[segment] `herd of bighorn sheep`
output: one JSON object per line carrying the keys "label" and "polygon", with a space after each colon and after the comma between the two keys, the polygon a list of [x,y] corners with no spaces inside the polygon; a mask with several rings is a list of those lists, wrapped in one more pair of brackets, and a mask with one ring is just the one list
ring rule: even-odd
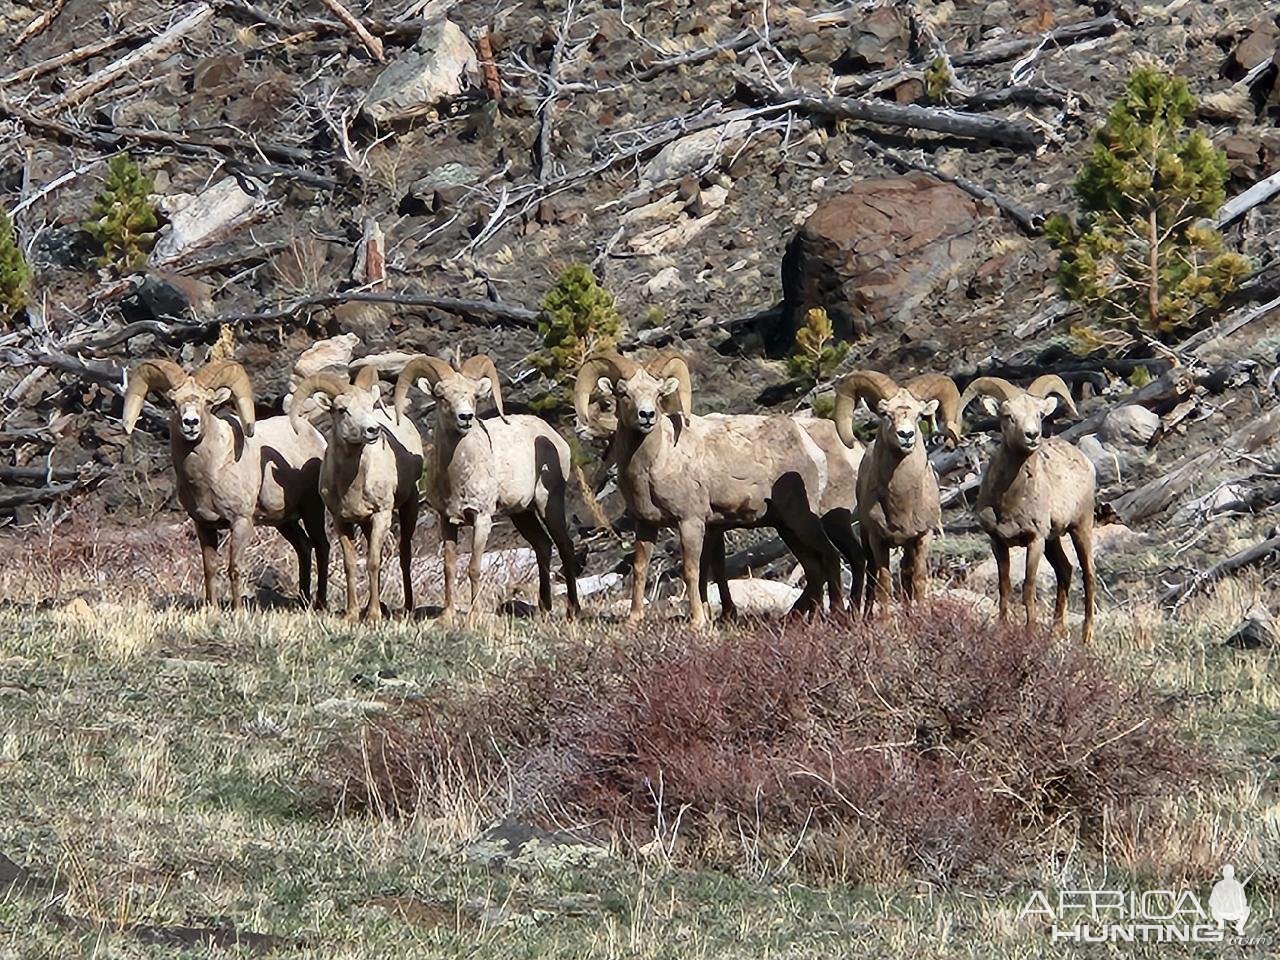
{"label": "herd of bighorn sheep", "polygon": [[[1023,604],[1027,624],[1036,620],[1036,573],[1045,556],[1058,579],[1053,628],[1063,630],[1072,566],[1060,538],[1070,536],[1084,581],[1084,642],[1092,637],[1095,582],[1092,548],[1095,478],[1090,461],[1069,443],[1044,435],[1043,419],[1059,408],[1076,413],[1069,390],[1058,376],[1042,376],[1024,390],[1000,378],[979,377],[961,394],[947,375],[923,374],[901,386],[884,373],[858,369],[837,382],[834,420],[776,415],[694,415],[690,366],[678,352],[665,350],[643,364],[612,351],[587,358],[572,389],[578,428],[583,435],[606,440],[625,508],[635,532],[629,623],[643,618],[649,561],[660,528],[677,532],[692,625],[705,625],[708,582],[717,581],[725,617],[735,615],[725,573],[725,532],[734,528],[773,527],[802,566],[806,582],[792,612],[846,611],[841,560],[851,568],[850,605],[871,615],[891,599],[890,551],[900,547],[902,602],[920,602],[927,592],[929,543],[941,526],[938,482],[925,450],[927,422],[949,447],[959,443],[963,413],[975,398],[998,423],[1001,441],[983,474],[975,511],[990,540],[998,572],[1000,618],[1010,613],[1010,547],[1026,550]],[[306,378],[293,390],[285,415],[257,421],[250,377],[234,360],[213,361],[191,374],[167,359],[141,361],[128,374],[123,415],[125,432],[133,431],[148,393],[157,392],[171,402],[170,443],[179,499],[194,522],[202,552],[206,602],[214,604],[219,540],[229,530],[229,576],[233,608],[241,605],[243,556],[254,524],[274,525],[297,552],[301,597],[322,610],[326,604],[329,551],[324,515],[330,513],[342,550],[347,585],[347,618],[381,619],[381,564],[384,544],[395,518],[406,611],[413,611],[412,539],[423,502],[436,513],[442,540],[444,619],[456,616],[456,553],[459,527],[472,526],[469,610],[480,608],[484,550],[496,516],[507,516],[537,556],[540,609],[552,609],[552,551],[559,553],[569,618],[579,613],[576,559],[565,508],[572,453],[569,444],[542,418],[505,412],[498,372],[489,356],[477,355],[456,366],[434,356],[413,356],[399,370],[389,410],[376,365],[355,363],[347,374],[321,373]],[[435,400],[430,445],[406,413],[415,384]],[[863,402],[878,423],[866,448],[854,432],[854,414]],[[367,542],[367,599],[360,601],[356,528]],[[318,410],[329,414],[328,441],[309,419]],[[480,418],[480,402],[491,396],[497,416]],[[313,552],[318,577],[311,590]]]}

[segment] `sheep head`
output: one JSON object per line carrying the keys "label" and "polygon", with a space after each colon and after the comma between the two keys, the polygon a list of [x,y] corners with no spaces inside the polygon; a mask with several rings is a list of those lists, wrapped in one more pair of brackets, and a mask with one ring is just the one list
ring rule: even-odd
{"label": "sheep head", "polygon": [[234,401],[239,419],[246,436],[254,436],[255,417],[251,383],[245,369],[234,360],[218,360],[207,364],[192,374],[188,374],[176,363],[166,360],[147,360],[137,364],[128,372],[122,421],[127,435],[132,433],[146,397],[151,391],[161,391],[174,407],[178,430],[184,440],[194,443],[200,440],[215,409],[228,401]]}
{"label": "sheep head", "polygon": [[[612,352],[592,356],[582,365],[575,384],[574,399],[579,425],[592,434],[605,435],[615,429],[632,429],[647,435],[658,425],[660,416],[674,403],[680,415],[691,415],[692,392],[689,368],[683,356],[675,351],[663,351],[643,366]],[[609,426],[604,416],[591,417],[589,408],[592,392],[597,390],[614,398],[616,420]]]}
{"label": "sheep head", "polygon": [[468,433],[477,421],[478,401],[487,395],[492,394],[499,417],[506,422],[499,377],[495,364],[488,355],[480,354],[470,358],[457,370],[446,361],[432,356],[413,357],[405,366],[397,379],[394,403],[397,419],[403,415],[411,386],[420,379],[426,379],[436,403],[437,414],[441,427],[463,434]]}
{"label": "sheep head", "polygon": [[382,437],[383,423],[378,416],[382,403],[376,366],[364,365],[359,368],[350,382],[339,374],[324,372],[305,378],[295,389],[290,403],[289,416],[295,432],[300,431],[303,406],[312,396],[320,396],[331,413],[335,441],[354,446],[374,443]]}
{"label": "sheep head", "polygon": [[837,383],[835,416],[838,432],[846,446],[856,447],[857,441],[852,429],[852,415],[859,401],[863,399],[880,420],[878,437],[883,446],[905,455],[911,453],[921,441],[919,423],[921,417],[932,417],[945,401],[943,409],[948,428],[953,429],[955,417],[949,411],[951,403],[940,381],[949,379],[933,375],[917,378],[907,387],[901,387],[891,378],[877,371],[859,370],[847,375]]}
{"label": "sheep head", "polygon": [[1009,450],[1024,453],[1031,453],[1039,449],[1043,435],[1043,420],[1061,404],[1074,416],[1078,413],[1066,384],[1057,375],[1045,375],[1033,382],[1026,391],[1000,377],[978,377],[967,387],[960,401],[961,413],[976,397],[981,397],[984,408],[990,414],[998,418],[1003,444]]}

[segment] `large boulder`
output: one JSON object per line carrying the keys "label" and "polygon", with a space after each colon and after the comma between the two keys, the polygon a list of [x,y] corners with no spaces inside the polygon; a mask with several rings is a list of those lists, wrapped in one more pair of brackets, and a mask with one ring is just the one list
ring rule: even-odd
{"label": "large boulder", "polygon": [[809,307],[826,307],[837,335],[846,338],[867,333],[872,327],[906,322],[914,308],[975,251],[978,210],[973,200],[958,188],[921,172],[905,176],[862,181],[821,203],[788,245],[782,264],[784,321],[764,331],[767,350],[778,356],[792,346],[794,334]]}
{"label": "large boulder", "polygon": [[1107,413],[1101,426],[1100,433],[1102,440],[1109,445],[1145,446],[1157,432],[1161,423],[1161,418],[1151,410],[1138,404],[1126,404]]}
{"label": "large boulder", "polygon": [[362,107],[367,117],[374,122],[390,122],[432,113],[441,103],[459,95],[477,74],[478,65],[474,48],[462,30],[450,20],[442,18],[427,25],[414,46],[388,65],[373,82]]}

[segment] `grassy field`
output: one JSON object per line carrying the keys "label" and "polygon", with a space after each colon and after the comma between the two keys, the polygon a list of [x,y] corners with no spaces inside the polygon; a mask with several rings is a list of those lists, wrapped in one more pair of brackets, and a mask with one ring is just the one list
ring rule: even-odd
{"label": "grassy field", "polygon": [[[15,885],[0,863],[0,957],[141,957],[255,955],[358,958],[390,956],[713,957],[1034,957],[1086,949],[1051,944],[1045,923],[1017,916],[1034,890],[1186,885],[1204,900],[1226,861],[1246,877],[1253,914],[1247,933],[1280,943],[1280,814],[1276,774],[1280,753],[1280,682],[1275,649],[1233,650],[1220,644],[1254,583],[1237,582],[1190,606],[1179,624],[1150,609],[1111,606],[1102,618],[1097,650],[1114,672],[1153,687],[1189,742],[1200,742],[1221,764],[1222,776],[1189,788],[1158,811],[1140,811],[1104,826],[1104,843],[1086,842],[1070,825],[1045,838],[1034,861],[944,888],[902,874],[871,885],[817,881],[783,857],[764,853],[724,869],[683,856],[679,848],[617,839],[606,847],[533,842],[516,826],[492,830],[476,798],[461,788],[446,815],[398,821],[332,813],[314,804],[308,790],[331,744],[373,715],[405,713],[434,682],[478,683],[493,666],[528,651],[559,630],[587,643],[617,627],[593,620],[569,628],[555,621],[484,620],[473,630],[444,630],[429,621],[388,623],[375,630],[348,626],[337,618],[290,612],[206,612],[166,609],[122,586],[94,597],[42,603],[13,600],[0,607],[0,852],[27,871]],[[1154,946],[1090,947],[1101,955],[1166,956],[1172,949],[1217,956],[1224,948]],[[4,574],[11,598],[17,573]]]}

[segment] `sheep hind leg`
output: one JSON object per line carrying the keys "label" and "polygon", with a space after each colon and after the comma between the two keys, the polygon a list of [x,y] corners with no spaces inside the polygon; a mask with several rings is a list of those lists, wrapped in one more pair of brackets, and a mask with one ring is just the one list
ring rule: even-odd
{"label": "sheep hind leg", "polygon": [[326,609],[330,553],[330,548],[325,526],[325,509],[323,503],[318,497],[302,508],[302,523],[314,551],[316,576],[316,588],[313,598],[313,608],[322,611]]}
{"label": "sheep hind leg", "polygon": [[552,608],[551,560],[552,550],[552,539],[535,513],[530,511],[511,515],[511,520],[516,529],[534,550],[538,567],[539,585],[539,610],[547,614]]}
{"label": "sheep hind leg", "polygon": [[215,591],[218,562],[218,544],[219,536],[218,531],[214,526],[197,523],[196,528],[197,539],[201,548],[205,593],[205,604],[210,607],[215,604]]}
{"label": "sheep hind leg", "polygon": [[851,573],[849,604],[850,610],[856,613],[862,604],[866,559],[859,536],[854,530],[851,512],[845,509],[836,509],[829,512],[821,519],[828,538],[849,565]]}
{"label": "sheep hind leg", "polygon": [[738,619],[740,614],[732,597],[727,576],[725,541],[725,531],[721,528],[708,533],[709,540],[704,544],[703,559],[704,572],[701,579],[702,598],[705,602],[707,597],[708,581],[707,570],[714,578],[719,592],[722,620],[730,621]]}
{"label": "sheep hind leg", "polygon": [[231,604],[233,611],[241,611],[243,604],[243,585],[241,568],[251,537],[253,526],[252,521],[246,517],[240,517],[232,522],[229,544],[229,558],[228,573],[231,596]]}
{"label": "sheep hind leg", "polygon": [[450,522],[446,515],[439,513],[438,518],[442,544],[443,588],[443,607],[441,615],[441,621],[449,625],[454,622],[456,612],[455,607],[456,554],[458,534],[458,525]]}
{"label": "sheep hind leg", "polygon": [[336,525],[341,551],[342,549],[346,587],[346,604],[345,619],[351,623],[359,618],[358,567],[357,550],[355,540],[356,528],[354,523],[338,521]]}
{"label": "sheep hind leg", "polygon": [[311,542],[299,521],[292,520],[281,524],[277,528],[282,536],[295,550],[298,566],[298,586],[302,607],[308,606],[311,601],[311,569],[312,565]]}
{"label": "sheep hind leg", "polygon": [[404,611],[407,617],[412,617],[415,611],[415,607],[412,580],[412,542],[418,520],[420,506],[415,493],[399,510],[398,515],[399,528],[398,535],[398,548],[404,598]]}
{"label": "sheep hind leg", "polygon": [[567,615],[572,619],[581,610],[577,589],[577,563],[572,538],[569,532],[564,500],[564,492],[562,488],[559,492],[551,491],[541,520],[554,542],[561,561],[562,573],[566,585],[567,603]]}
{"label": "sheep hind leg", "polygon": [[1081,569],[1084,593],[1084,621],[1082,631],[1082,643],[1088,644],[1092,641],[1095,605],[1096,581],[1096,571],[1093,554],[1093,538],[1092,515],[1087,521],[1071,531],[1072,540]]}
{"label": "sheep hind leg", "polygon": [[[820,610],[824,586],[828,594],[831,612],[838,613],[844,606],[840,553],[828,538],[821,519],[804,504],[789,512],[790,516],[783,516],[778,530],[804,568],[806,576],[806,587],[796,605],[798,609],[803,601],[805,609]],[[784,529],[792,536],[789,541]],[[808,554],[808,563],[802,554]]]}
{"label": "sheep hind leg", "polygon": [[1068,602],[1068,594],[1073,572],[1072,564],[1066,554],[1060,538],[1056,537],[1046,540],[1045,553],[1055,574],[1056,584],[1056,593],[1053,617],[1053,629],[1056,633],[1065,631],[1065,618]]}

